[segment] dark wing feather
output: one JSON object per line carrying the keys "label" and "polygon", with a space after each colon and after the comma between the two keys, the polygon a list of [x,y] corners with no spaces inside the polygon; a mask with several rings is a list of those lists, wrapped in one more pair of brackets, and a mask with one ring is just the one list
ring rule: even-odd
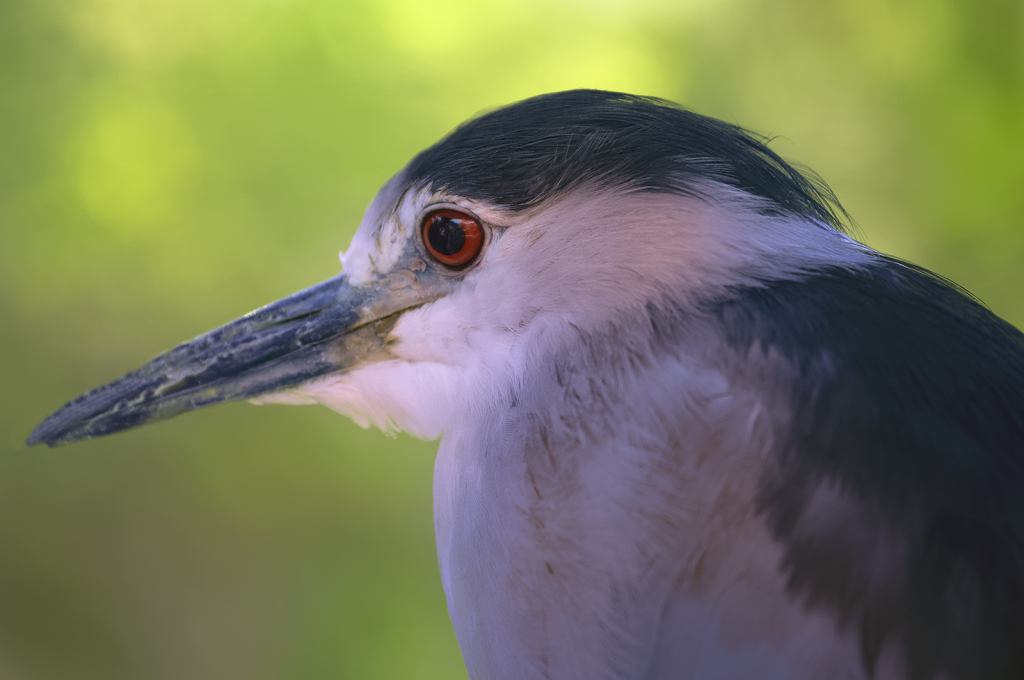
{"label": "dark wing feather", "polygon": [[[909,679],[996,679],[1024,677],[1024,335],[954,285],[927,271],[881,256],[874,267],[856,270],[835,268],[795,281],[781,281],[743,290],[735,297],[707,308],[723,324],[730,348],[746,360],[764,352],[782,353],[796,370],[793,379],[761,384],[765,400],[779,407],[771,461],[760,496],[761,510],[775,538],[783,544],[791,591],[815,606],[831,607],[842,624],[859,626],[865,664],[871,671],[881,650],[893,644],[902,652]],[[823,491],[841,501],[842,512],[831,512],[820,503]]]}

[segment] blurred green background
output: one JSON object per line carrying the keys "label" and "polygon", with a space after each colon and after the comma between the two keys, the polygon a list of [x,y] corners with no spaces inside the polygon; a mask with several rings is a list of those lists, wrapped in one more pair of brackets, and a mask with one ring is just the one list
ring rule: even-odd
{"label": "blurred green background", "polygon": [[415,153],[475,112],[543,92],[580,86],[670,97],[699,111],[778,136],[774,149],[817,170],[834,188],[870,245],[925,265],[963,284],[1018,327],[1024,325],[1024,17],[1022,3],[984,0],[769,0],[424,2],[420,0],[3,0],[0,4],[0,578],[0,678],[456,678],[466,676],[447,617],[434,554],[430,496],[434,443],[364,431],[325,409],[227,405],[116,436],[56,450],[28,449],[22,443],[34,424],[69,398],[121,374],[167,348],[262,304],[329,277],[374,191]]}

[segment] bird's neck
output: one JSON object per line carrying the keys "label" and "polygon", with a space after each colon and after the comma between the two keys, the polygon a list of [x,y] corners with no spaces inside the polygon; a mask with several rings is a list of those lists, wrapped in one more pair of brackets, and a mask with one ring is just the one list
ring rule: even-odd
{"label": "bird's neck", "polygon": [[[756,396],[731,385],[698,342],[662,351],[651,334],[619,328],[617,337],[587,336],[581,345],[551,356],[548,367],[492,412],[443,438],[435,470],[435,521],[441,570],[451,616],[472,678],[656,678],[657,659],[667,659],[664,644],[695,659],[699,650],[718,649],[706,662],[722,664],[748,641],[752,650],[784,620],[795,628],[816,625],[786,595],[784,578],[776,569],[782,556],[754,509],[764,460],[748,442],[763,439]],[[787,655],[799,655],[783,639],[771,662],[787,669]],[[741,663],[756,664],[759,657],[740,654]],[[789,668],[799,677],[802,666]]]}
{"label": "bird's neck", "polygon": [[713,588],[714,577],[708,567],[728,553],[728,544],[748,530],[757,461],[744,460],[727,441],[743,430],[735,401],[720,374],[688,356],[604,354],[596,337],[583,352],[566,352],[494,415],[444,437],[435,470],[435,518],[441,569],[453,621],[472,677],[602,677],[606,668],[621,668],[623,677],[636,677],[653,652],[663,607],[678,588]]}

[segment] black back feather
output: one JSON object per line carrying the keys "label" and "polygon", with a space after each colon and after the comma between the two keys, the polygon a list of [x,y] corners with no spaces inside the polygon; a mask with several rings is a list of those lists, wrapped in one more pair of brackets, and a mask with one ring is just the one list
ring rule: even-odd
{"label": "black back feather", "polygon": [[[858,626],[865,663],[870,670],[885,643],[895,643],[903,653],[911,680],[1024,678],[1024,335],[947,281],[911,265],[879,255],[878,264],[865,270],[833,268],[797,281],[779,281],[741,291],[736,298],[708,307],[725,327],[728,344],[742,353],[754,348],[781,352],[797,370],[795,378],[765,395],[786,407],[772,446],[776,465],[765,476],[760,507],[776,540],[783,543],[791,590],[812,604],[833,608],[842,622]],[[842,518],[812,517],[814,492],[828,484],[851,502]]]}

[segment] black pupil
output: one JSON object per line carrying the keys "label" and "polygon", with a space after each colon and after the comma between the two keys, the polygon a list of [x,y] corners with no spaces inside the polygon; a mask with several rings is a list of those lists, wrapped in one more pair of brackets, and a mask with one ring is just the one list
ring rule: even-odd
{"label": "black pupil", "polygon": [[440,254],[446,256],[453,256],[460,252],[465,245],[466,239],[465,232],[459,220],[439,216],[432,219],[427,230],[427,238],[431,247]]}

